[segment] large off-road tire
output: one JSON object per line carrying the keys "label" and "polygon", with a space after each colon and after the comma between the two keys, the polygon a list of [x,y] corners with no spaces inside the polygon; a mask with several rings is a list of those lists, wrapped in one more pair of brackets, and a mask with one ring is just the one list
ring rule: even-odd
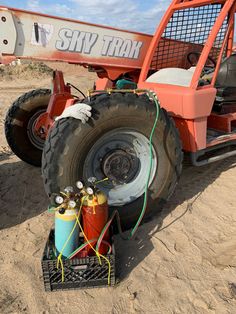
{"label": "large off-road tire", "polygon": [[15,154],[22,160],[32,165],[37,166],[41,166],[42,150],[43,150],[44,142],[34,131],[34,124],[36,120],[39,115],[46,111],[49,102],[51,91],[48,89],[37,89],[31,91],[24,94],[15,101],[10,108],[7,114],[5,122],[5,133],[7,141],[10,147]]}
{"label": "large off-road tire", "polygon": [[[96,176],[98,180],[108,176],[116,181],[118,185],[114,187],[112,182],[105,182],[100,184],[100,188],[109,194],[110,210],[118,209],[120,214],[123,228],[130,228],[136,221],[140,213],[143,203],[143,196],[149,168],[149,138],[155,118],[156,112],[155,106],[146,95],[139,96],[132,94],[115,93],[110,95],[104,94],[94,97],[89,104],[93,107],[93,115],[89,122],[85,125],[73,118],[62,119],[55,123],[48,136],[44,147],[42,161],[42,170],[46,191],[49,195],[68,185],[75,185],[76,180],[86,179],[90,176]],[[182,169],[182,155],[181,142],[176,128],[173,121],[164,110],[160,110],[159,118],[153,140],[153,158],[152,179],[149,186],[149,192],[146,216],[152,213],[157,212],[162,208],[163,204],[171,195],[175,188]]]}

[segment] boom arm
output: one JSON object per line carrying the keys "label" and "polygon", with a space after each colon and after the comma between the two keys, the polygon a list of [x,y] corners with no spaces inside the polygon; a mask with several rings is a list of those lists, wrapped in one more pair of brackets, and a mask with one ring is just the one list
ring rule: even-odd
{"label": "boom arm", "polygon": [[110,79],[115,79],[121,74],[127,72],[131,72],[137,69],[141,69],[148,48],[152,39],[151,35],[127,31],[99,25],[91,24],[69,19],[60,18],[22,10],[4,7],[0,7],[0,63],[5,63],[15,58],[24,58],[36,60],[61,61],[93,67],[97,71],[106,71]]}

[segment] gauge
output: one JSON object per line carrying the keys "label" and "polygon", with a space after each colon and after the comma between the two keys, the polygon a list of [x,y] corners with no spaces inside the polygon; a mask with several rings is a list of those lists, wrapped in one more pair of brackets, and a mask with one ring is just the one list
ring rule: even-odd
{"label": "gauge", "polygon": [[93,195],[94,194],[94,190],[90,187],[89,186],[86,190],[88,194],[89,195]]}
{"label": "gauge", "polygon": [[68,202],[68,206],[71,208],[75,208],[76,206],[76,202],[72,200]]}
{"label": "gauge", "polygon": [[64,200],[64,198],[62,196],[58,195],[54,197],[56,198],[54,199],[56,204],[60,205],[63,204]]}
{"label": "gauge", "polygon": [[76,185],[79,190],[81,190],[85,187],[84,186],[83,182],[79,181],[78,182],[77,180]]}

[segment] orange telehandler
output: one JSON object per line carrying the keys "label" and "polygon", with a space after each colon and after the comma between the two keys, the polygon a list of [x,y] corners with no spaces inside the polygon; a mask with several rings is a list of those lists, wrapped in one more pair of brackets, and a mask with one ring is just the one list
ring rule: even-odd
{"label": "orange telehandler", "polygon": [[[71,85],[64,83],[63,74],[59,71],[54,72],[52,90],[42,89],[31,91],[23,95],[13,103],[7,115],[5,124],[6,138],[13,152],[23,160],[33,165],[40,166],[42,157],[42,170],[47,194],[57,191],[62,187],[73,183],[79,178],[95,177],[100,180],[107,176],[110,180],[100,183],[100,188],[108,194],[111,209],[118,208],[124,226],[129,227],[138,216],[145,188],[145,178],[148,168],[150,155],[149,148],[149,137],[156,115],[155,105],[145,91],[152,91],[157,95],[160,103],[160,111],[152,143],[152,165],[149,185],[148,212],[157,211],[170,196],[174,190],[181,172],[183,151],[189,153],[193,164],[197,166],[207,164],[236,154],[236,55],[233,51],[236,0],[173,0],[160,23],[154,36],[107,27],[10,8],[0,7],[0,41],[1,63],[7,63],[17,58],[38,60],[61,61],[81,65],[98,74],[94,90],[86,97],[75,99],[71,92]],[[71,117],[55,120],[66,108],[84,103],[92,107],[92,115],[86,124]]]}

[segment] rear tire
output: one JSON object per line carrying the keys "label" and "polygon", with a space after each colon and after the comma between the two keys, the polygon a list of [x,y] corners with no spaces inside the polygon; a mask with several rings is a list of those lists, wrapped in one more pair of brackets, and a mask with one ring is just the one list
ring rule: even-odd
{"label": "rear tire", "polygon": [[49,101],[51,93],[50,89],[36,89],[24,94],[15,101],[10,108],[7,114],[5,122],[5,133],[7,141],[10,147],[15,154],[22,160],[32,165],[40,167],[41,165],[42,152],[44,144],[44,141],[35,135],[33,128],[35,122],[38,116],[42,113],[46,111]]}
{"label": "rear tire", "polygon": [[[96,145],[103,137],[105,140],[106,134],[114,136],[114,132],[119,132],[125,128],[129,128],[135,134],[140,134],[140,138],[144,137],[148,140],[152,129],[156,113],[155,105],[151,102],[146,95],[139,96],[127,93],[127,94],[116,93],[110,95],[104,94],[94,97],[89,104],[93,107],[93,115],[89,122],[85,125],[76,119],[70,118],[59,120],[53,127],[49,133],[45,143],[42,160],[42,169],[45,187],[46,191],[49,195],[58,191],[68,185],[75,185],[76,180],[86,179],[84,176],[86,169],[87,159],[91,152],[98,150]],[[183,155],[179,135],[172,118],[170,118],[164,110],[160,110],[159,118],[153,140],[153,148],[157,157],[157,165],[152,182],[149,187],[148,206],[146,213],[146,217],[159,211],[174,191],[182,169],[182,159]],[[120,206],[110,206],[110,210],[118,209],[120,215],[123,228],[127,229],[133,226],[139,216],[143,202],[143,193],[134,200]],[[145,182],[146,178],[146,174],[139,181]],[[137,185],[142,184],[138,181]]]}

